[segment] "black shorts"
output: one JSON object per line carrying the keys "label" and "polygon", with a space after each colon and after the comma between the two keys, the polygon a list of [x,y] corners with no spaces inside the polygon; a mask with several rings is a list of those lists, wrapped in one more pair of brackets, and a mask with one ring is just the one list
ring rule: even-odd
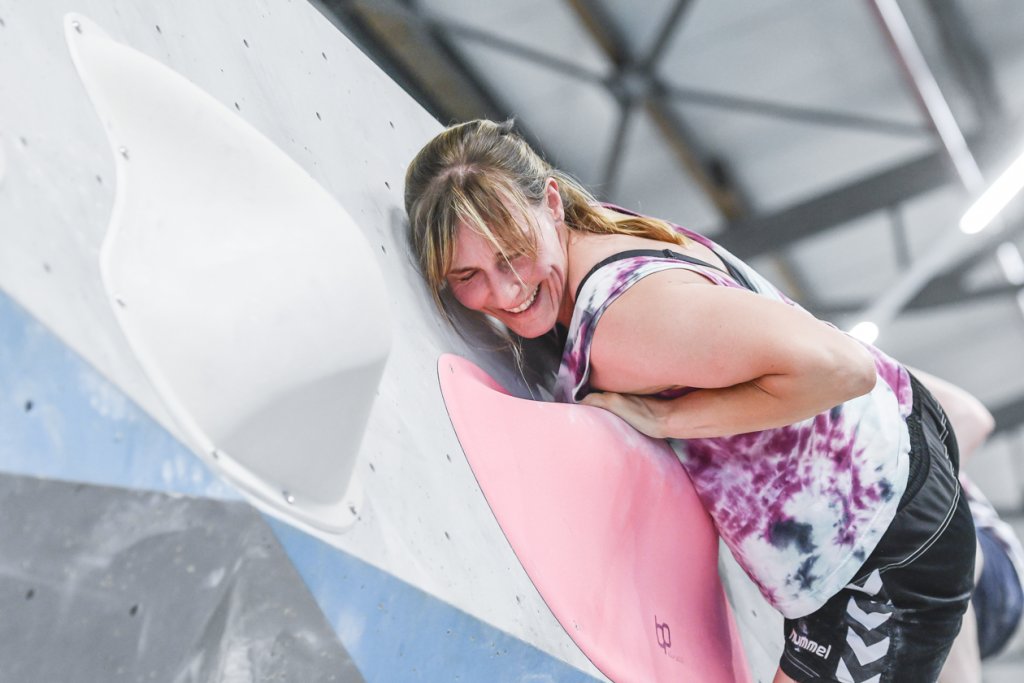
{"label": "black shorts", "polygon": [[781,660],[781,670],[800,683],[823,681],[887,683],[932,683],[937,679],[971,597],[976,546],[974,526],[966,498],[961,493],[957,477],[959,466],[957,444],[946,417],[932,395],[912,376],[914,403],[908,422],[911,446],[908,484],[893,521],[852,582],[827,601],[818,611],[801,618],[784,621],[785,646]]}

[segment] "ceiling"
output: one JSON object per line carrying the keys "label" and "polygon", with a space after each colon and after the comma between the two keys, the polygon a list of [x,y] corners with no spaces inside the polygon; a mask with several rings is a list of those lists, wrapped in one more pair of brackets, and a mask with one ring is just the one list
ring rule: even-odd
{"label": "ceiling", "polygon": [[1024,420],[1024,318],[1019,300],[1024,268],[1017,245],[1024,245],[1024,202],[1014,201],[987,231],[968,238],[956,226],[972,199],[1024,150],[1024,15],[1018,0],[763,0],[526,0],[494,2],[467,0],[317,0],[314,4],[442,122],[514,116],[525,135],[551,162],[581,179],[601,198],[706,232],[758,268],[811,311],[846,328],[866,317],[880,324],[879,346],[903,361],[954,381],[979,396],[997,416],[998,429],[1018,431]]}

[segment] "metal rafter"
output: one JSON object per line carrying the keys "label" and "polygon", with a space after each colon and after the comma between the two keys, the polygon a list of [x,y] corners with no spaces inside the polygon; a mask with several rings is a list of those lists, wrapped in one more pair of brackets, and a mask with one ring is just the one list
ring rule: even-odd
{"label": "metal rafter", "polygon": [[[869,0],[905,74],[916,100],[934,129],[962,184],[971,195],[979,194],[984,186],[984,177],[948,104],[917,44],[896,0]],[[890,321],[936,275],[981,246],[981,239],[972,241],[953,225],[928,253],[923,255],[859,316],[861,320],[868,320],[877,325]]]}
{"label": "metal rafter", "polygon": [[668,14],[664,19],[661,30],[651,45],[647,53],[639,62],[639,67],[646,70],[653,75],[673,37],[683,22],[684,15],[694,0],[677,0]]}
{"label": "metal rafter", "polygon": [[[884,210],[920,195],[957,181],[944,151],[934,151],[898,165],[856,180],[848,184],[771,213],[735,221],[717,240],[741,257],[748,258],[784,249],[795,242],[874,212]],[[1005,162],[1006,140],[1024,138],[1024,120],[994,125],[967,139],[980,163],[987,168]]]}
{"label": "metal rafter", "polygon": [[503,118],[504,108],[486,86],[451,53],[450,47],[439,43],[431,26],[419,20],[413,9],[394,0],[381,3],[372,3],[356,0],[316,0],[316,6],[369,54],[386,66],[390,74],[437,118],[445,122],[453,118],[461,120],[478,117]]}
{"label": "metal rafter", "polygon": [[788,104],[730,94],[713,92],[669,84],[663,84],[665,94],[680,103],[722,109],[759,116],[829,127],[853,129],[902,137],[920,137],[928,132],[928,127],[920,123],[902,121],[860,114],[855,114]]}
{"label": "metal rafter", "polygon": [[912,261],[911,252],[907,232],[906,224],[900,206],[889,208],[889,216],[891,229],[896,256],[896,260],[898,268],[906,268],[910,266]]}
{"label": "metal rafter", "polygon": [[[992,285],[973,290],[966,290],[960,282],[945,281],[938,285],[933,282],[904,307],[906,311],[924,311],[937,309],[959,304],[978,303],[998,299],[1012,300],[1016,296],[1020,287],[1007,283]],[[830,320],[849,316],[863,309],[864,301],[856,301],[836,304],[824,304],[814,307],[809,307],[813,313]]]}
{"label": "metal rafter", "polygon": [[916,41],[896,0],[869,0],[884,29],[885,36],[891,45],[917,103],[937,135],[965,188],[971,193],[979,192],[984,186],[984,179],[963,134]]}
{"label": "metal rafter", "polygon": [[980,121],[989,122],[1003,118],[1004,110],[1002,99],[996,86],[992,67],[979,42],[972,31],[970,22],[959,0],[930,0],[924,5],[931,14],[938,29],[940,38],[953,66],[960,85],[968,94]]}
{"label": "metal rafter", "polygon": [[[972,290],[965,288],[964,279],[968,271],[992,256],[991,250],[981,249],[967,255],[953,267],[934,278],[906,304],[905,310],[919,310],[986,300],[995,297],[1016,296],[1021,289],[1020,285],[1009,283],[1001,283]],[[828,317],[848,315],[864,309],[868,302],[858,301],[835,305],[826,305],[814,310]],[[1003,231],[995,241],[1009,240],[1024,232],[1024,220],[1018,220]]]}
{"label": "metal rafter", "polygon": [[705,193],[723,216],[730,220],[746,214],[750,204],[723,170],[722,162],[713,159],[699,146],[683,120],[672,110],[670,102],[664,98],[652,71],[685,13],[690,0],[677,0],[659,34],[646,54],[638,56],[598,0],[567,0],[568,4],[590,35],[617,69],[608,87],[620,103],[622,111],[617,132],[606,158],[606,178],[614,179],[614,171],[608,172],[614,162],[621,158],[626,129],[637,106],[643,107],[657,127],[680,163],[694,181]]}

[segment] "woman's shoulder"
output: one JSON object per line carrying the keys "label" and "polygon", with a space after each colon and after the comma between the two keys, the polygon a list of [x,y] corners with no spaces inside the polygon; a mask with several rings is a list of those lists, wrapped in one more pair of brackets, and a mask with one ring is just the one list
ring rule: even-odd
{"label": "woman's shoulder", "polygon": [[[712,251],[703,245],[690,241],[686,247],[677,244],[622,234],[605,235],[581,232],[570,234],[568,249],[568,283],[574,293],[582,280],[601,262],[623,252],[638,250],[660,250],[669,249],[678,253],[696,258],[718,268],[723,268],[724,264]],[[694,282],[704,282],[703,278],[694,273]]]}

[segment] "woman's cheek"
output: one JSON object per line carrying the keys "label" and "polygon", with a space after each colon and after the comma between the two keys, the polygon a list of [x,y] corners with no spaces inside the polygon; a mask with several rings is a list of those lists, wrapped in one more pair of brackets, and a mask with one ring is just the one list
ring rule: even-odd
{"label": "woman's cheek", "polygon": [[481,311],[484,306],[484,298],[482,288],[478,287],[474,282],[468,283],[460,283],[453,286],[452,292],[457,301],[466,308],[476,311]]}

